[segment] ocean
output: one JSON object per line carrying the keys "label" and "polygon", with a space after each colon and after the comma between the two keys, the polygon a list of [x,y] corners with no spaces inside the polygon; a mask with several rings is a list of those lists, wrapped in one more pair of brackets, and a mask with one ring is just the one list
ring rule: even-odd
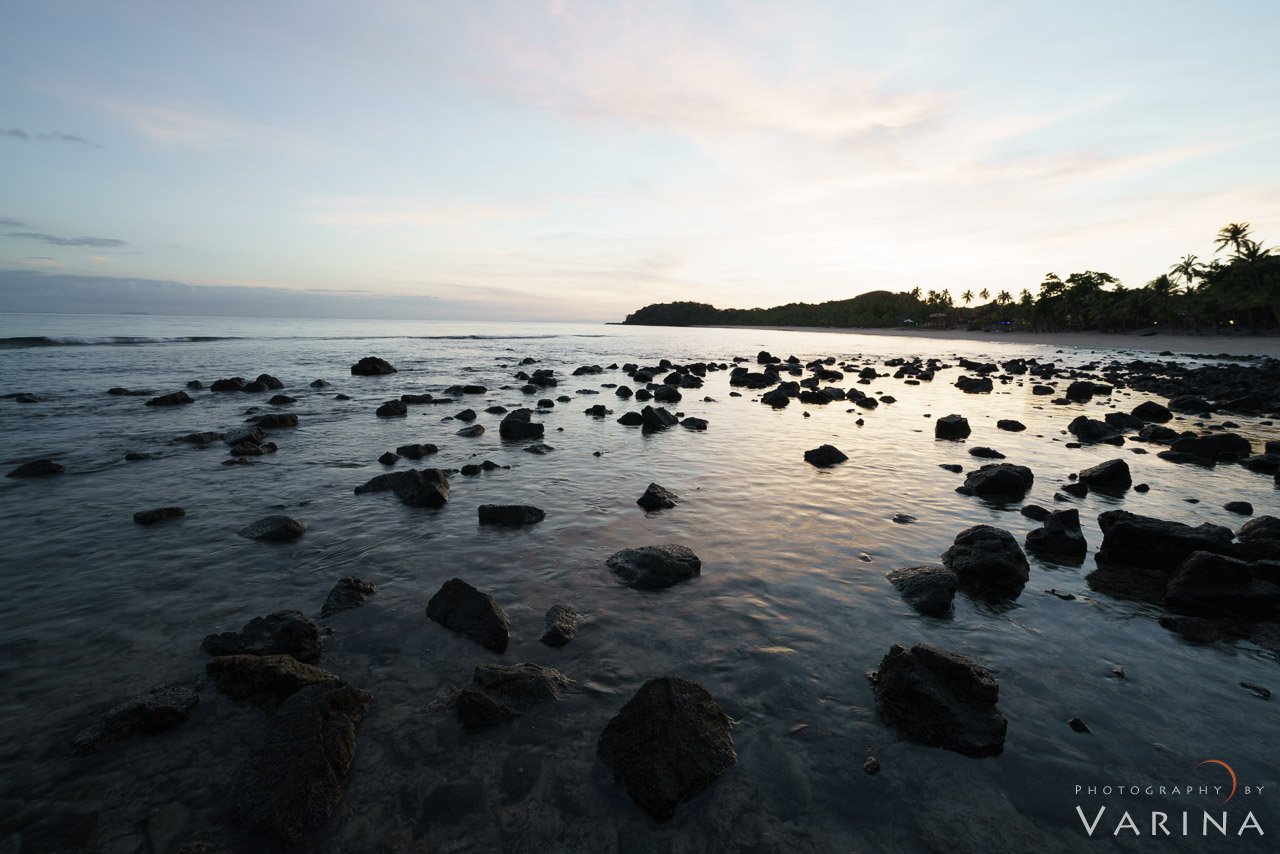
{"label": "ocean", "polygon": [[[1091,590],[1099,513],[1118,508],[1174,521],[1240,526],[1223,503],[1248,499],[1260,513],[1280,510],[1272,480],[1234,466],[1187,467],[1108,445],[1068,448],[1067,422],[1154,399],[1133,391],[1059,407],[1032,393],[1025,378],[976,396],[955,389],[956,368],[917,386],[885,375],[857,388],[897,399],[869,411],[844,402],[773,410],[719,370],[669,408],[708,421],[705,433],[677,427],[648,436],[615,420],[643,404],[616,397],[612,384],[635,385],[611,364],[754,360],[758,351],[880,367],[890,357],[1037,358],[1069,367],[1134,357],[1113,350],[805,332],[562,324],[0,314],[0,394],[32,393],[35,403],[0,398],[0,458],[7,468],[44,456],[67,466],[57,478],[0,479],[0,748],[3,851],[171,852],[192,841],[253,849],[224,819],[236,772],[265,731],[267,714],[204,685],[193,717],[176,729],[73,756],[70,741],[94,713],[158,683],[200,678],[207,660],[200,640],[274,611],[299,610],[316,620],[330,587],[349,574],[380,587],[364,606],[326,618],[322,666],[375,697],[359,733],[355,770],[339,811],[305,850],[561,852],[1147,850],[1156,840],[1114,830],[1113,812],[1188,809],[1218,808],[1216,799],[1147,796],[1147,786],[1221,783],[1200,761],[1227,760],[1245,784],[1280,788],[1277,705],[1240,688],[1241,681],[1280,689],[1275,656],[1247,642],[1192,644],[1157,624],[1160,609]],[[732,718],[737,763],[660,825],[643,814],[595,756],[600,730],[646,679],[672,673],[700,682]],[[973,658],[995,674],[1009,734],[1002,754],[981,760],[906,740],[879,718],[867,677],[893,644],[929,644]],[[1017,512],[1023,503],[1079,507],[1091,552],[1079,568],[1031,558],[1030,582],[1016,600],[995,604],[959,595],[948,619],[916,614],[884,578],[892,568],[934,563],[962,529],[988,523],[1022,537],[1039,524]],[[446,703],[481,661],[553,666],[574,681],[567,693],[506,725],[468,733]],[[511,618],[511,645],[501,657],[427,619],[426,601],[454,576],[494,596]],[[702,559],[701,575],[662,591],[639,591],[618,584],[604,560],[622,547],[686,544]],[[473,477],[452,476],[449,504],[437,510],[405,506],[388,493],[356,495],[352,489],[384,471],[426,466],[453,469],[487,459],[500,467]],[[1036,474],[1026,502],[996,503],[955,493],[963,478],[939,465],[977,466],[970,446],[989,445]],[[236,428],[254,413],[296,413],[300,425],[272,433],[278,452],[229,467],[226,444],[193,447],[180,436]],[[169,393],[200,379],[275,375],[295,404],[268,406],[271,394],[193,392],[190,406],[146,407],[147,396],[107,395],[109,387]],[[1071,472],[1120,456],[1150,492],[1054,501]],[[515,408],[563,395],[570,398],[536,414],[554,451],[538,457],[499,437],[493,404]],[[1079,786],[1138,787],[1111,804],[1097,840],[1081,828]],[[560,650],[539,643],[545,610],[563,601],[584,614],[578,637]],[[290,543],[251,542],[235,532],[258,518],[284,513],[306,523],[306,534]],[[538,505],[545,521],[517,530],[478,525],[475,508],[486,503]],[[411,405],[405,418],[376,418],[379,403],[461,384],[488,388],[446,404]],[[934,440],[933,418],[962,413],[974,427],[966,444]],[[378,455],[412,441],[439,445],[437,455],[384,467]],[[651,481],[680,495],[676,507],[649,514],[634,503]],[[147,528],[133,523],[132,513],[169,504],[186,508],[184,519]],[[1227,850],[1228,839],[1173,836],[1157,844],[1180,851]],[[829,442],[851,459],[827,470],[807,465],[803,452]],[[559,386],[529,396],[515,372],[553,368]],[[1237,416],[1237,431],[1257,444],[1280,438],[1280,428]],[[352,377],[349,367],[364,355],[388,359],[398,374]],[[1254,797],[1249,806],[1270,834],[1280,816],[1275,797]],[[463,439],[453,414],[472,407],[485,434]],[[1270,850],[1270,838],[1231,837],[1230,851]],[[1026,432],[997,431],[997,419],[1019,419]],[[571,376],[582,365],[601,365],[602,374]],[[583,413],[598,403],[613,411],[601,419]]]}

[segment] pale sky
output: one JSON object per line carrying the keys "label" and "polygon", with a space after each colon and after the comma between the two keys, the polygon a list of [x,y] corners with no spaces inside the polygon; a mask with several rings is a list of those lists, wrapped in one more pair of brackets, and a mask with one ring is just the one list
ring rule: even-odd
{"label": "pale sky", "polygon": [[498,2],[77,2],[6,0],[0,27],[0,310],[24,310],[35,290],[78,311],[91,304],[68,294],[100,295],[107,305],[129,289],[211,285],[245,303],[281,288],[376,315],[397,304],[444,317],[615,320],[646,303],[689,298],[731,308],[844,298],[875,289],[1033,290],[1048,271],[1104,270],[1134,287],[1165,271],[1185,252],[1212,256],[1212,236],[1226,222],[1245,220],[1269,246],[1280,238],[1280,2],[1072,2],[781,0],[774,2],[617,2],[581,0]]}

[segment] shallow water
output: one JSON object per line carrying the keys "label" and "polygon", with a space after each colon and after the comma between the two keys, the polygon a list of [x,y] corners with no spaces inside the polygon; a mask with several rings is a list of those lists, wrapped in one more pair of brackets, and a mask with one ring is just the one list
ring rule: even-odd
{"label": "shallow water", "polygon": [[[727,361],[759,351],[878,364],[892,356],[1034,357],[1073,366],[1116,355],[1111,351],[1056,352],[1056,347],[745,330],[549,325],[0,315],[0,340],[49,335],[48,347],[10,341],[0,352],[0,393],[35,392],[41,403],[0,402],[5,467],[51,455],[69,467],[60,478],[0,481],[4,595],[0,603],[0,747],[5,851],[48,851],[81,839],[88,851],[165,852],[192,840],[242,844],[221,822],[229,783],[264,728],[264,712],[205,688],[193,719],[167,734],[112,745],[86,758],[71,757],[68,741],[94,711],[149,686],[203,673],[202,637],[277,610],[298,609],[315,618],[332,583],[351,573],[381,587],[364,607],[329,618],[322,665],[376,697],[360,732],[357,768],[341,812],[306,851],[835,851],[1146,850],[1269,850],[1280,823],[1277,707],[1238,687],[1241,680],[1280,689],[1276,657],[1249,644],[1192,645],[1158,626],[1156,609],[1090,591],[1098,513],[1116,507],[1188,523],[1240,524],[1221,504],[1244,498],[1260,513],[1280,510],[1272,479],[1227,465],[1206,471],[1107,446],[1066,449],[1065,425],[1078,414],[1130,409],[1149,396],[1118,391],[1111,400],[1057,407],[1015,382],[975,397],[954,389],[955,368],[916,388],[886,377],[860,389],[898,398],[870,413],[843,403],[769,410],[753,391],[731,398],[728,371],[713,373],[675,409],[710,421],[706,434],[677,428],[647,437],[613,420],[632,407],[601,384],[631,382],[621,371],[570,378],[578,364]],[[989,522],[1022,537],[1035,524],[1007,506],[955,494],[962,478],[937,467],[950,461],[976,467],[965,446],[991,445],[1037,474],[1027,501],[1048,506],[1069,473],[1120,455],[1151,492],[1077,500],[1092,552],[1081,568],[1031,561],[1031,581],[1017,601],[999,608],[960,596],[950,620],[916,615],[883,577],[893,567],[933,562],[963,528]],[[675,672],[703,683],[733,719],[737,765],[659,826],[633,805],[593,755],[599,730],[647,677]],[[996,673],[1010,734],[1002,755],[979,761],[906,741],[879,721],[866,677],[892,644],[923,641],[972,657]],[[188,380],[265,373],[282,378],[302,425],[273,434],[279,453],[230,468],[221,442],[203,450],[171,441],[189,432],[230,429],[268,395],[194,393],[194,406],[151,409],[143,398],[106,396],[109,386],[175,391]],[[469,735],[439,700],[484,660],[552,665],[576,681],[573,691],[506,726]],[[440,454],[409,465],[451,468],[487,458],[511,468],[452,480],[450,503],[438,512],[402,506],[390,495],[353,495],[352,488],[383,470],[377,455],[414,440],[440,445]],[[512,619],[511,647],[500,658],[426,619],[425,601],[455,575],[494,595]],[[659,593],[619,587],[603,560],[620,547],[669,542],[690,545],[704,562],[701,576]],[[1231,762],[1243,785],[1267,787],[1231,803],[1231,839],[1199,837],[1200,816],[1221,798],[1076,795],[1076,785],[1221,785],[1207,758]],[[562,393],[575,398],[541,415],[553,453],[539,458],[499,439],[492,403],[513,408]],[[376,419],[375,405],[404,393],[441,392],[453,383],[483,383],[491,391],[446,405],[411,406],[407,419]],[[478,526],[474,510],[481,503],[533,503],[548,512],[542,524],[515,531]],[[579,637],[560,651],[539,644],[544,610],[562,600],[586,614]],[[234,532],[259,517],[284,511],[309,527],[294,544],[251,543]],[[525,355],[556,371],[561,386],[528,399],[512,377]],[[1150,810],[1192,813],[1192,838],[1149,839]],[[966,414],[975,431],[966,444],[934,441],[931,416]],[[677,508],[648,515],[633,503],[651,480],[681,495]],[[401,373],[381,378],[351,377],[348,366],[365,354],[386,357]],[[173,503],[187,508],[184,520],[143,529],[131,513]],[[829,441],[851,457],[828,471],[804,464],[802,452]],[[486,435],[463,439],[448,416],[470,406]],[[1109,809],[1093,841],[1084,834],[1075,806]],[[1280,437],[1278,429],[1236,416],[1243,434],[1258,441]],[[1144,834],[1111,836],[1122,809],[1131,809]],[[1234,833],[1250,809],[1269,835]],[[1023,420],[1025,433],[996,431],[998,418]],[[615,411],[603,421],[582,414],[597,402]],[[125,463],[126,451],[157,452],[161,459]],[[1081,736],[1065,725],[1076,714],[1093,730]],[[872,778],[861,767],[873,754],[884,768]]]}

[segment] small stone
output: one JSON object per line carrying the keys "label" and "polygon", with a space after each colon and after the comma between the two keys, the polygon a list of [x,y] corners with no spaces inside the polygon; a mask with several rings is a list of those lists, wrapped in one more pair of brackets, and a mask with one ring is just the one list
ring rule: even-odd
{"label": "small stone", "polygon": [[1068,724],[1072,730],[1078,733],[1086,734],[1091,732],[1090,728],[1078,717],[1072,717],[1068,722]]}
{"label": "small stone", "polygon": [[650,483],[643,494],[635,503],[647,511],[654,511],[674,507],[679,499],[676,494],[655,483]]}

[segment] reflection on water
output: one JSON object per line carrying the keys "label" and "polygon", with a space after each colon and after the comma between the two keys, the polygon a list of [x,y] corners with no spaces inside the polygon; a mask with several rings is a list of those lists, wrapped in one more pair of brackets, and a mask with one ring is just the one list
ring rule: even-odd
{"label": "reflection on water", "polygon": [[[1065,425],[1079,414],[1131,409],[1144,395],[1056,407],[1018,381],[975,396],[954,389],[955,369],[917,387],[885,377],[858,388],[898,399],[873,411],[794,404],[779,412],[732,392],[722,371],[672,409],[710,421],[705,434],[677,428],[647,437],[613,419],[644,404],[620,400],[603,384],[631,382],[621,372],[570,378],[578,364],[732,359],[759,350],[872,364],[892,356],[1032,357],[1079,365],[1099,356],[1040,347],[763,331],[200,320],[159,318],[101,319],[15,331],[10,317],[3,334],[223,338],[227,340],[9,349],[0,365],[3,392],[33,391],[40,404],[0,403],[6,462],[54,455],[70,473],[44,481],[0,481],[5,596],[0,601],[0,725],[5,833],[107,851],[169,851],[192,839],[229,840],[220,818],[236,768],[264,730],[264,712],[205,689],[196,715],[176,731],[73,759],[68,741],[90,713],[141,688],[203,672],[200,638],[272,611],[297,608],[315,618],[331,585],[344,574],[375,580],[381,591],[362,608],[329,618],[322,665],[375,695],[343,811],[314,845],[321,851],[839,851],[1143,849],[1154,841],[1125,835],[1088,843],[1075,812],[1075,785],[1141,785],[1209,779],[1200,760],[1226,758],[1246,782],[1280,788],[1276,707],[1239,688],[1240,680],[1280,688],[1276,660],[1248,644],[1193,646],[1156,625],[1156,609],[1090,591],[1098,513],[1116,507],[1178,521],[1239,526],[1222,504],[1244,498],[1262,513],[1279,509],[1271,479],[1230,466],[1192,469],[1108,446],[1068,450]],[[999,607],[960,597],[949,620],[915,614],[883,578],[892,567],[933,562],[964,527],[989,522],[1022,537],[1034,524],[1011,506],[955,494],[963,478],[938,465],[978,466],[965,447],[992,446],[1037,475],[1027,500],[1049,506],[1070,472],[1121,455],[1151,492],[1077,500],[1092,554],[1079,568],[1031,560],[1031,581],[1016,602]],[[648,676],[675,672],[703,683],[735,721],[736,766],[661,826],[645,818],[595,760],[595,739],[605,723]],[[931,643],[976,659],[997,674],[1010,731],[1003,755],[980,761],[903,741],[878,720],[865,676],[894,643]],[[202,450],[170,441],[188,432],[229,429],[269,396],[197,393],[194,406],[152,410],[139,398],[106,396],[109,386],[176,390],[187,381],[269,372],[284,380],[302,426],[276,435],[278,454],[229,468],[221,443]],[[552,665],[576,681],[569,694],[501,728],[467,734],[439,700],[481,661]],[[439,512],[405,507],[388,494],[355,496],[351,489],[382,470],[377,455],[411,441],[441,446],[427,464],[452,468],[487,458],[511,468],[454,480],[450,503]],[[511,616],[511,645],[502,659],[426,620],[425,601],[455,575],[492,594]],[[513,375],[525,355],[554,370],[569,401],[540,416],[555,452],[538,458],[502,441],[485,405],[528,405]],[[704,562],[701,576],[657,594],[618,586],[603,562],[617,548],[670,542],[690,545]],[[376,404],[406,392],[440,392],[457,382],[486,384],[490,392],[446,406],[411,406],[408,419],[375,419]],[[309,525],[304,538],[281,546],[241,540],[234,532],[255,518],[284,511]],[[543,523],[518,531],[477,525],[475,509],[481,503],[533,503],[548,512]],[[537,642],[551,603],[569,602],[585,614],[578,638],[559,651]],[[934,441],[932,417],[963,413],[974,427],[967,444]],[[678,507],[647,515],[634,502],[651,480],[681,495]],[[184,520],[147,529],[132,524],[132,512],[173,503],[187,508]],[[389,359],[402,373],[382,378],[350,377],[348,366],[369,353]],[[465,440],[444,417],[468,406],[479,411],[484,436]],[[851,458],[826,471],[804,464],[803,452],[829,442]],[[1138,796],[1111,809],[1191,809],[1196,822],[1206,801],[1152,803]],[[1258,797],[1249,806],[1270,833],[1280,810]],[[1234,418],[1254,441],[1280,436],[1252,419]],[[1176,850],[1205,850],[1199,837],[1164,841]],[[997,431],[1000,418],[1025,422],[1025,433]],[[1249,835],[1232,841],[1233,850],[1265,850]],[[582,412],[598,402],[615,412],[601,421]],[[127,451],[156,452],[160,459],[124,463]],[[861,767],[873,754],[884,768],[872,778]],[[1072,715],[1089,723],[1090,736],[1067,728]]]}

